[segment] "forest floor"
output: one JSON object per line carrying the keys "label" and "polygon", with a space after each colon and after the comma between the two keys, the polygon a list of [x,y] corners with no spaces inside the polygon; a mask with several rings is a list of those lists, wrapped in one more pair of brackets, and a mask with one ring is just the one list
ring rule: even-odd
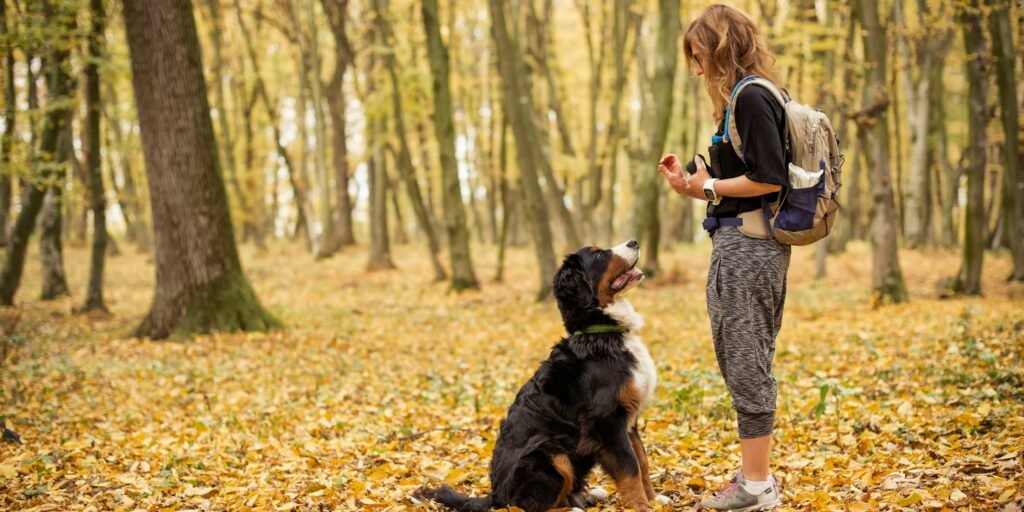
{"label": "forest floor", "polygon": [[[15,309],[0,310],[0,325],[19,317],[16,333],[3,337],[0,414],[22,443],[0,442],[0,510],[433,510],[433,505],[416,504],[408,497],[418,486],[443,482],[477,495],[487,490],[487,468],[499,421],[515,393],[564,332],[554,303],[532,301],[537,281],[529,249],[511,251],[505,284],[493,284],[494,248],[477,246],[475,256],[484,290],[456,295],[427,280],[431,270],[419,244],[394,248],[398,271],[365,273],[366,251],[355,248],[318,263],[298,247],[282,244],[262,253],[243,247],[244,266],[263,302],[288,325],[277,332],[203,336],[186,342],[152,342],[128,338],[150,304],[153,279],[152,263],[144,255],[124,254],[108,259],[107,297],[111,318],[81,317],[71,312],[83,299],[88,257],[85,248],[69,248],[65,257],[74,298],[40,303],[37,255],[32,252]],[[813,251],[799,248],[793,255],[786,315],[774,365],[780,391],[774,466],[784,482],[785,510],[1018,510],[1024,506],[1024,286],[1002,282],[1011,265],[1006,254],[986,257],[983,298],[942,298],[936,282],[958,270],[959,255],[951,252],[901,253],[912,302],[880,307],[870,299],[870,247],[854,243],[845,254],[829,258],[828,279],[813,280]],[[710,249],[707,243],[664,250],[662,277],[644,282],[628,296],[647,321],[643,335],[659,370],[658,396],[641,421],[656,490],[672,499],[666,509],[696,510],[701,495],[720,486],[739,461],[734,415],[714,359],[706,313],[703,282]],[[613,489],[606,477],[596,474],[592,482]],[[616,510],[615,495],[602,509]]]}

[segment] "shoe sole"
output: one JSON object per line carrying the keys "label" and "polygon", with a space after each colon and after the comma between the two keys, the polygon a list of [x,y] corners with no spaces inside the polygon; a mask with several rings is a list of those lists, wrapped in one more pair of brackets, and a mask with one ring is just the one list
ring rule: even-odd
{"label": "shoe sole", "polygon": [[770,503],[759,504],[748,507],[737,509],[732,509],[728,512],[747,512],[764,511],[773,509],[777,507],[781,506],[781,500],[777,500],[777,501]]}

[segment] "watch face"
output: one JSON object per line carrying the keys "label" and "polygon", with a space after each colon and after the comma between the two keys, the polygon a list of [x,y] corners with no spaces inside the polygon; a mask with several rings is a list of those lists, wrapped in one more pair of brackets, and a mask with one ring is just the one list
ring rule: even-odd
{"label": "watch face", "polygon": [[711,187],[705,187],[704,190],[704,194],[706,199],[710,201],[715,199],[714,194],[714,193]]}

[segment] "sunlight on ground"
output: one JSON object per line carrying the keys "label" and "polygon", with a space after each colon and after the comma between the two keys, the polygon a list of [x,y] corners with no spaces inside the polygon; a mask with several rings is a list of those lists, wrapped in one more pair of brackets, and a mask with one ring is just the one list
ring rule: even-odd
{"label": "sunlight on ground", "polygon": [[[532,302],[537,280],[530,249],[512,250],[505,285],[494,284],[493,248],[478,246],[475,255],[484,290],[455,296],[433,282],[421,245],[396,246],[397,271],[366,274],[366,250],[355,248],[318,263],[297,246],[279,245],[262,254],[243,248],[244,265],[262,301],[289,326],[275,333],[211,335],[183,343],[145,342],[126,338],[148,308],[152,290],[152,267],[145,255],[125,254],[108,260],[107,298],[114,317],[89,320],[70,314],[82,298],[40,303],[37,255],[30,254],[17,310],[2,310],[3,320],[20,314],[19,334],[5,339],[2,414],[24,444],[0,443],[0,508],[36,510],[429,510],[407,499],[416,487],[444,480],[465,492],[483,493],[497,424],[516,391],[563,333],[555,304]],[[1001,282],[1011,267],[1006,255],[985,259],[984,298],[940,299],[935,283],[958,270],[956,253],[902,253],[902,264],[913,299],[909,304],[871,308],[869,247],[854,244],[846,254],[830,258],[828,280],[813,281],[813,251],[802,248],[794,253],[785,323],[779,341],[775,367],[780,389],[776,461],[789,509],[1001,508],[1022,496],[1021,448],[1024,425],[1021,360],[1024,326],[1024,288]],[[659,369],[658,395],[642,422],[656,489],[672,498],[672,509],[694,510],[701,494],[717,486],[738,463],[734,417],[714,359],[705,309],[703,282],[710,246],[702,244],[665,250],[663,278],[642,283],[629,297],[648,322],[643,334]],[[85,248],[71,248],[66,256],[71,289],[83,294],[89,259]]]}

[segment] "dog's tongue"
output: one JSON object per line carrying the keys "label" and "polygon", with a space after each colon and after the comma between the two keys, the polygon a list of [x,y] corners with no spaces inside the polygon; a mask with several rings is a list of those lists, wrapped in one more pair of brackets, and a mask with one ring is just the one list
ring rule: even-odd
{"label": "dog's tongue", "polygon": [[632,280],[638,278],[642,273],[639,269],[633,268],[619,276],[613,283],[613,287],[618,288],[622,288]]}

